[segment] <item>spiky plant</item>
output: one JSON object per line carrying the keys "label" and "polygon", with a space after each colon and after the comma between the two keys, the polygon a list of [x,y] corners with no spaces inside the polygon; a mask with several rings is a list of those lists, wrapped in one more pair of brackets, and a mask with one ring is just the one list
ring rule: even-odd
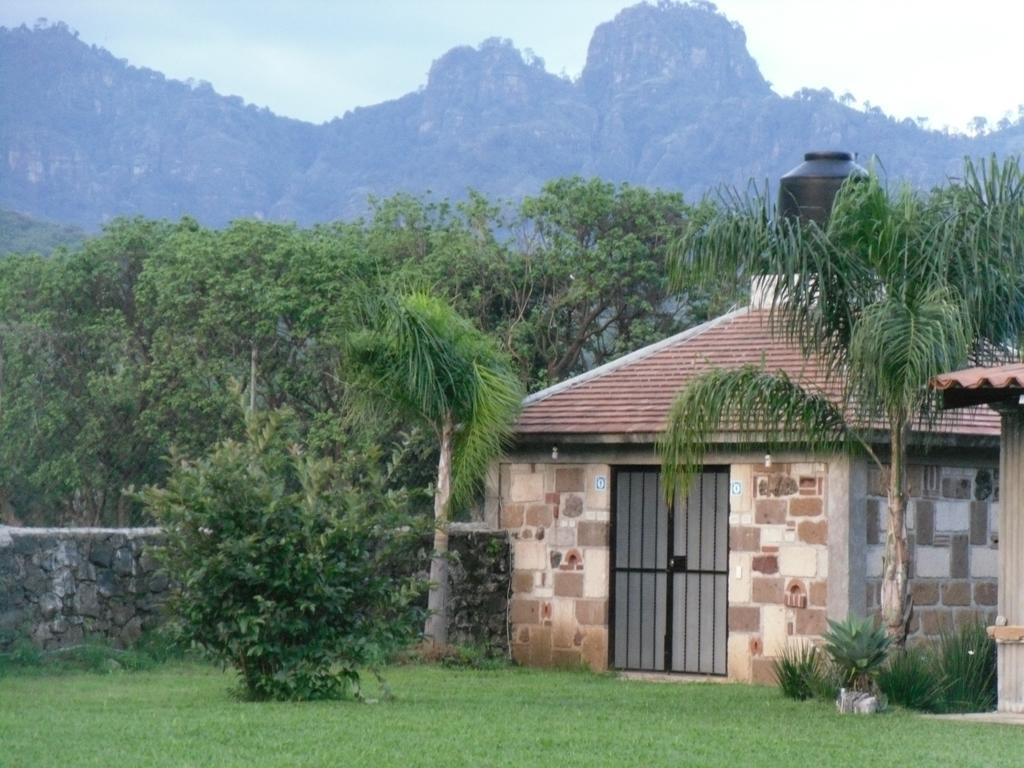
{"label": "spiky plant", "polygon": [[828,620],[829,629],[822,635],[824,651],[828,654],[844,686],[854,690],[868,692],[872,691],[874,682],[885,661],[891,642],[884,628],[876,625],[873,619],[851,616],[841,622]]}

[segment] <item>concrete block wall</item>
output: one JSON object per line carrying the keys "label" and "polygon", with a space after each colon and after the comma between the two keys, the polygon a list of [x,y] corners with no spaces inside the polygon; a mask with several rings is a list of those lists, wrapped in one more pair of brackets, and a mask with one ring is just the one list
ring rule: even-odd
{"label": "concrete block wall", "polygon": [[509,612],[512,655],[520,663],[536,666],[588,667],[596,671],[608,668],[608,626],[610,503],[609,482],[598,488],[598,475],[610,480],[610,467],[600,464],[517,463],[500,465],[502,496],[498,517],[499,525],[511,534],[513,550],[512,598]]}
{"label": "concrete block wall", "polygon": [[[911,590],[914,606],[909,629],[911,642],[927,640],[966,622],[979,620],[989,624],[993,623],[996,611],[998,571],[998,517],[999,507],[998,470],[994,467],[957,467],[934,464],[912,464],[908,469],[910,499],[907,516],[908,539],[911,555]],[[874,468],[868,474],[867,527],[867,606],[869,611],[878,611],[887,514],[887,474]]]}
{"label": "concrete block wall", "polygon": [[729,610],[728,670],[730,679],[774,684],[773,661],[788,643],[814,641],[827,628],[826,617],[828,582],[828,520],[826,515],[827,467],[822,463],[783,463],[766,467],[762,464],[731,464]]}

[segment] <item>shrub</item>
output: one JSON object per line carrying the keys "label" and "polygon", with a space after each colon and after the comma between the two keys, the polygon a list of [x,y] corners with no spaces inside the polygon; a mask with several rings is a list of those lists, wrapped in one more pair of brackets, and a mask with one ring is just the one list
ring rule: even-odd
{"label": "shrub", "polygon": [[823,674],[823,666],[820,654],[816,646],[809,644],[786,645],[781,655],[774,660],[773,664],[775,677],[784,696],[797,700],[804,700],[816,696],[816,683]]}
{"label": "shrub", "polygon": [[859,691],[871,691],[875,679],[884,663],[890,643],[890,639],[883,628],[876,626],[874,619],[851,616],[842,622],[828,620],[829,628],[823,635],[824,649],[831,659],[837,671],[841,685]]}
{"label": "shrub", "polygon": [[996,683],[996,643],[987,635],[984,625],[976,622],[964,625],[953,632],[946,632],[941,635],[935,653],[943,693],[941,707],[945,712],[984,712],[994,708],[997,694]]}
{"label": "shrub", "polygon": [[328,459],[308,456],[285,441],[286,414],[249,415],[244,442],[223,441],[207,457],[194,461],[175,456],[165,489],[149,488],[142,494],[148,508],[168,531],[163,556],[168,570],[181,586],[174,602],[184,638],[237,669],[248,696],[258,699],[332,699],[359,690],[358,667],[373,667],[416,638],[424,616],[417,600],[424,586],[421,579],[399,575],[396,552],[408,552],[407,538],[419,539],[423,532],[409,523],[402,495],[382,490],[363,479],[358,489],[343,481],[340,467]]}
{"label": "shrub", "polygon": [[943,697],[943,683],[936,666],[934,654],[924,648],[915,647],[899,651],[890,655],[886,664],[880,671],[878,677],[878,686],[891,703],[921,711],[935,711],[941,708]]}

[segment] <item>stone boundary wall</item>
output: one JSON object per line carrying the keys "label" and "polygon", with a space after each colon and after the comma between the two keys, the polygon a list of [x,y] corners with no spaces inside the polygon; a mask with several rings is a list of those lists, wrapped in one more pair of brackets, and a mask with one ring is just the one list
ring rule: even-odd
{"label": "stone boundary wall", "polygon": [[[913,464],[908,467],[910,499],[907,515],[908,542],[912,559],[910,587],[914,605],[909,628],[910,642],[921,642],[970,621],[994,622],[997,602],[998,563],[998,523],[999,505],[998,470],[994,467],[952,467],[933,464]],[[867,524],[867,607],[870,612],[878,612],[887,512],[887,475],[873,468],[868,475]]]}
{"label": "stone boundary wall", "polygon": [[[0,652],[8,650],[18,638],[27,636],[39,649],[50,650],[78,645],[88,638],[101,638],[121,648],[134,642],[143,632],[159,625],[172,586],[146,547],[161,541],[159,528],[110,529],[88,528],[23,528],[0,526]],[[507,610],[510,587],[510,544],[508,534],[479,525],[452,524],[449,545],[452,553],[449,634],[452,643],[486,646],[508,651]]]}

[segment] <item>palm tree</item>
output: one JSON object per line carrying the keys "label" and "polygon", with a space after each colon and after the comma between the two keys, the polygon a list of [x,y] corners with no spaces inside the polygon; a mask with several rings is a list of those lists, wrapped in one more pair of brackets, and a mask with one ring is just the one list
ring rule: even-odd
{"label": "palm tree", "polygon": [[363,329],[350,336],[348,362],[358,390],[428,425],[436,434],[440,448],[434,500],[435,533],[425,634],[437,648],[447,646],[448,524],[452,510],[469,503],[491,460],[499,454],[510,435],[523,395],[520,382],[496,344],[444,302],[426,293],[413,291],[368,302],[364,308]]}
{"label": "palm tree", "polygon": [[[678,289],[692,274],[783,275],[773,283],[769,325],[775,338],[796,344],[810,358],[820,360],[825,386],[815,392],[775,371],[757,367],[710,372],[689,383],[675,400],[659,448],[670,489],[679,489],[698,468],[715,432],[737,429],[746,445],[801,445],[813,451],[861,450],[888,476],[888,509],[881,602],[882,619],[895,642],[904,641],[910,609],[908,594],[909,554],[906,536],[908,438],[913,428],[934,423],[939,407],[927,384],[934,375],[960,367],[971,358],[979,363],[1016,357],[1016,344],[1024,323],[1024,177],[1015,159],[1001,164],[994,159],[979,166],[967,161],[963,178],[921,195],[905,187],[891,193],[873,172],[865,179],[847,182],[837,197],[826,228],[779,218],[766,194],[733,195],[723,204],[704,203],[677,245],[671,265],[671,280]],[[888,468],[874,449],[888,437]]]}

